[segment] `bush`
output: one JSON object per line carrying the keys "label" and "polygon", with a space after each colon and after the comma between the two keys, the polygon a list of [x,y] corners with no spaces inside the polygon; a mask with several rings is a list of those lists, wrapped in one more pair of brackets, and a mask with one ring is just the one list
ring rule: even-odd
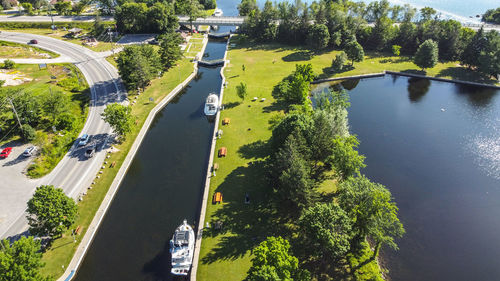
{"label": "bush", "polygon": [[341,72],[347,60],[347,56],[344,51],[341,51],[340,53],[336,55],[335,59],[332,60],[332,70],[336,72]]}
{"label": "bush", "polygon": [[7,59],[8,60],[4,60],[4,68],[7,69],[11,69],[15,68],[15,64],[14,61]]}
{"label": "bush", "polygon": [[60,130],[72,131],[76,128],[77,124],[77,119],[73,114],[68,112],[63,112],[65,113],[62,113],[58,116],[56,124],[56,128]]}
{"label": "bush", "polygon": [[21,128],[21,135],[24,141],[29,142],[33,141],[36,137],[36,132],[34,128],[27,124],[23,124]]}
{"label": "bush", "polygon": [[84,85],[83,87],[80,82],[76,76],[71,76],[67,77],[58,82],[57,85],[63,88],[68,91],[74,92],[78,92],[83,90],[84,89]]}
{"label": "bush", "polygon": [[392,45],[392,52],[395,56],[399,56],[400,54],[401,46],[397,45]]}
{"label": "bush", "polygon": [[7,81],[3,80],[0,80],[0,87],[2,87],[5,83]]}

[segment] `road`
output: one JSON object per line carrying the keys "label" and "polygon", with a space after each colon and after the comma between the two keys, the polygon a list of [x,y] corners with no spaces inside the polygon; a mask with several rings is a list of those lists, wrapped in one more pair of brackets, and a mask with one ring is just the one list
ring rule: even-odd
{"label": "road", "polygon": [[38,47],[58,53],[70,59],[81,71],[85,77],[91,89],[92,96],[88,115],[82,133],[87,133],[92,136],[98,147],[96,155],[90,159],[84,159],[83,149],[74,145],[51,173],[41,179],[35,181],[26,179],[20,184],[24,186],[11,186],[7,188],[13,188],[27,190],[25,194],[13,200],[20,200],[15,204],[18,208],[9,212],[9,216],[0,222],[0,238],[16,236],[27,229],[25,214],[26,198],[30,198],[36,187],[41,184],[50,184],[63,189],[68,196],[77,199],[81,193],[89,186],[97,174],[106,156],[104,149],[109,147],[111,129],[100,117],[107,103],[122,102],[126,101],[126,90],[115,68],[105,60],[102,55],[80,46],[45,36],[1,31],[0,40],[22,43],[26,43],[32,39],[38,40]]}

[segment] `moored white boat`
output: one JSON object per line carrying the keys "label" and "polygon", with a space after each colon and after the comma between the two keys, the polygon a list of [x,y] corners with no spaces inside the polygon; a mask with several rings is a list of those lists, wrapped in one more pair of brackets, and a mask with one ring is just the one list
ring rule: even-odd
{"label": "moored white boat", "polygon": [[219,108],[219,103],[218,96],[214,93],[210,93],[206,100],[204,111],[205,115],[210,116],[215,116]]}
{"label": "moored white boat", "polygon": [[187,220],[184,220],[182,224],[176,229],[172,238],[170,241],[170,248],[172,268],[170,272],[174,275],[186,276],[189,272],[192,264],[194,248],[195,240],[195,235],[193,230],[191,226],[187,224]]}
{"label": "moored white boat", "polygon": [[221,9],[217,8],[216,8],[213,14],[213,16],[217,17],[221,17],[223,15],[223,11]]}

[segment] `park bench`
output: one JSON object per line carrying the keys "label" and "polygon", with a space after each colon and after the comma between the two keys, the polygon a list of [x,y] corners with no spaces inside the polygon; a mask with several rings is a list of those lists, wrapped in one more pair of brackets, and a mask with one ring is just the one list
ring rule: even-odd
{"label": "park bench", "polygon": [[216,192],[213,197],[213,204],[221,203],[223,199],[222,193],[220,192]]}

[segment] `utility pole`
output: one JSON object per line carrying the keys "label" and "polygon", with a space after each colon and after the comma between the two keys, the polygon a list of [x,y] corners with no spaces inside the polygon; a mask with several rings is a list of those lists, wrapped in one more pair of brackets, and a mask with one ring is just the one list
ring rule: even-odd
{"label": "utility pole", "polygon": [[14,105],[13,104],[11,99],[9,97],[9,101],[16,116],[18,123],[20,127],[21,129],[22,127],[22,125],[16,110]]}
{"label": "utility pole", "polygon": [[111,28],[108,28],[108,33],[111,45],[113,57],[115,56],[113,43],[112,36]]}
{"label": "utility pole", "polygon": [[54,23],[53,16],[51,10],[52,6],[49,1],[49,12],[51,19],[52,23],[51,28],[53,31],[55,26],[54,25]]}

